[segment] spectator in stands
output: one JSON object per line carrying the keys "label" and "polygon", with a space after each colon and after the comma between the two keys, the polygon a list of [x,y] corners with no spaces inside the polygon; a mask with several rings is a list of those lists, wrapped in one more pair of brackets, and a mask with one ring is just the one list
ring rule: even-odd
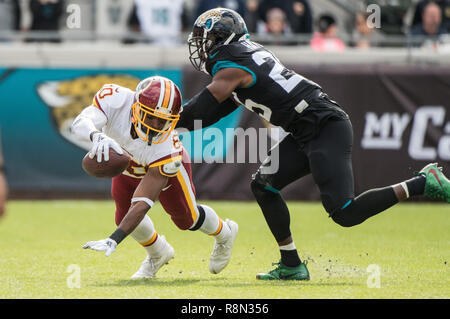
{"label": "spectator in stands", "polygon": [[19,0],[2,0],[0,3],[0,31],[13,31],[19,29],[20,21],[20,11]]}
{"label": "spectator in stands", "polygon": [[183,7],[181,19],[182,29],[183,32],[190,32],[194,23],[193,12],[194,10],[192,0],[186,0],[184,1],[183,2]]}
{"label": "spectator in stands", "polygon": [[286,16],[283,10],[276,8],[271,8],[267,13],[266,23],[265,23],[263,28],[258,32],[261,34],[271,34],[277,36],[289,33],[289,30],[286,21]]}
{"label": "spectator in stands", "polygon": [[243,17],[245,17],[246,11],[246,1],[244,0],[200,0],[195,11],[195,16],[197,17],[201,15],[202,13],[206,11],[214,8],[221,7],[231,9],[237,12]]}
{"label": "spectator in stands", "polygon": [[421,0],[416,6],[412,23],[412,27],[423,24],[422,23],[422,19],[425,7],[431,2],[435,3],[439,6],[441,10],[442,20],[443,27],[449,32],[450,32],[450,0]]}
{"label": "spectator in stands", "polygon": [[[63,13],[64,3],[62,0],[31,0],[29,4],[32,17],[31,31],[59,31],[60,19]],[[59,36],[55,37],[51,37],[51,39],[47,39],[44,41],[56,42],[60,41]]]}
{"label": "spectator in stands", "polygon": [[249,33],[253,33],[257,32],[257,28],[259,19],[258,13],[259,1],[257,0],[247,0],[246,2],[246,6],[245,15],[243,16]]}
{"label": "spectator in stands", "polygon": [[292,1],[293,12],[289,15],[288,19],[290,23],[292,31],[295,33],[306,34],[312,34],[313,21],[312,12],[310,5],[308,0],[296,0]]}
{"label": "spectator in stands", "polygon": [[[410,33],[413,37],[412,39],[413,46],[430,46],[436,48],[438,39],[440,35],[447,33],[446,29],[443,27],[442,20],[442,16],[440,7],[434,2],[429,2],[424,8],[422,16],[422,23],[413,27]],[[426,38],[421,38],[417,39],[413,36],[420,36],[422,37],[426,36]]]}
{"label": "spectator in stands", "polygon": [[96,0],[95,25],[97,35],[100,40],[121,40],[126,37],[131,28],[129,26],[129,19],[133,11],[134,4],[134,0]]}
{"label": "spectator in stands", "polygon": [[0,144],[0,218],[4,215],[6,207],[6,204],[8,192],[8,188],[4,174],[4,163],[2,154],[1,143]]}
{"label": "spectator in stands", "polygon": [[309,4],[309,0],[261,0],[258,7],[259,17],[261,20],[267,23],[267,15],[268,11],[274,8],[278,8],[284,11],[286,17],[287,23],[290,29],[294,33],[301,33],[312,34],[312,13],[311,8]]}
{"label": "spectator in stands", "polygon": [[345,50],[345,45],[341,39],[337,38],[337,31],[338,31],[336,22],[333,16],[329,14],[324,14],[319,17],[318,22],[318,32],[314,33],[313,37],[311,40],[311,46],[313,50],[318,51],[332,51],[337,52]]}
{"label": "spectator in stands", "polygon": [[183,8],[183,0],[135,0],[136,8],[136,15],[138,19],[141,32],[149,37],[151,43],[164,46],[171,46],[181,43],[182,20]]}
{"label": "spectator in stands", "polygon": [[362,49],[366,49],[371,47],[380,43],[382,39],[382,35],[374,28],[370,27],[366,20],[370,17],[370,13],[364,11],[360,11],[355,16],[355,27],[352,35],[353,43],[356,48]]}
{"label": "spectator in stands", "polygon": [[138,42],[139,42],[133,34],[134,33],[136,34],[141,32],[141,30],[138,17],[137,16],[136,9],[136,5],[133,0],[134,5],[128,17],[127,22],[127,27],[130,32],[122,41],[122,43],[127,44],[132,44]]}
{"label": "spectator in stands", "polygon": [[286,20],[286,15],[284,11],[279,8],[272,8],[267,12],[266,23],[259,25],[258,30],[258,35],[270,35],[272,36],[265,41],[263,36],[258,42],[262,44],[283,45],[289,45],[296,44],[295,42],[280,38],[280,36],[292,34],[290,28]]}

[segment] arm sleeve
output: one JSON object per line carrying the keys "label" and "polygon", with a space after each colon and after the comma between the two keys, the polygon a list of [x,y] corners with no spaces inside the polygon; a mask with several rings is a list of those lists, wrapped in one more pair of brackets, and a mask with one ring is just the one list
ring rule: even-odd
{"label": "arm sleeve", "polygon": [[220,104],[206,87],[200,93],[195,96],[184,105],[183,106],[183,110],[180,115],[180,118],[177,124],[176,128],[184,128],[190,131],[207,127],[217,122],[222,118],[233,112],[238,106],[230,97]]}
{"label": "arm sleeve", "polygon": [[90,135],[93,131],[97,131],[102,129],[107,123],[107,119],[104,113],[98,108],[92,105],[85,108],[75,119],[71,127],[72,132],[81,138],[85,140],[90,141]]}

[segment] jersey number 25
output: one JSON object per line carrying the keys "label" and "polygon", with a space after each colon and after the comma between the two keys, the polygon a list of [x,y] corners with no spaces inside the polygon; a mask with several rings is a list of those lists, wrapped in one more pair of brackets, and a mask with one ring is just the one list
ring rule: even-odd
{"label": "jersey number 25", "polygon": [[[270,52],[266,51],[258,51],[254,53],[253,52],[252,57],[256,64],[261,65],[265,63],[270,67],[269,77],[273,79],[282,89],[289,93],[305,78],[289,70],[282,65]],[[255,102],[250,99],[246,99],[244,106],[256,113],[262,117],[266,120],[270,122],[271,115],[272,113],[271,109],[264,105]]]}
{"label": "jersey number 25", "polygon": [[271,70],[269,76],[289,94],[304,78],[296,73],[290,71],[281,64],[270,52],[266,51],[258,51],[254,53],[253,52],[252,57],[256,64],[261,65],[267,63]]}

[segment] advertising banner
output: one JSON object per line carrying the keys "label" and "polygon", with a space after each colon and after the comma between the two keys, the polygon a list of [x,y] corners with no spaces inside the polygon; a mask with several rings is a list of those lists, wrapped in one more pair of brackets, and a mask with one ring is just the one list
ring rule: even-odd
{"label": "advertising banner", "polygon": [[[209,77],[186,65],[185,69],[117,70],[87,69],[0,69],[0,94],[2,101],[0,108],[0,130],[8,181],[12,197],[109,197],[110,180],[96,179],[87,175],[81,168],[81,160],[89,148],[89,143],[79,141],[70,133],[70,126],[74,118],[83,108],[92,103],[93,96],[104,84],[113,83],[134,89],[139,80],[149,76],[159,75],[171,78],[181,89],[185,101],[199,92],[211,81]],[[356,195],[370,188],[382,187],[407,179],[429,162],[438,162],[448,174],[450,165],[450,68],[429,66],[413,67],[370,65],[309,66],[291,64],[290,68],[321,85],[324,91],[342,106],[350,116],[354,130],[353,163]],[[272,126],[261,118],[242,106],[210,128],[181,134],[183,145],[191,156],[194,183],[200,199],[253,200],[250,188],[251,178],[265,158],[269,149],[285,136],[285,132]],[[319,192],[310,174],[288,186],[281,192],[286,199],[299,200],[319,200]]]}

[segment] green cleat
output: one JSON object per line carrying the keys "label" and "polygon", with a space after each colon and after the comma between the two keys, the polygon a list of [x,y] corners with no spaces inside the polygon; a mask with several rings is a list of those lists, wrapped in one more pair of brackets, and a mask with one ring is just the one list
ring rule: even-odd
{"label": "green cleat", "polygon": [[424,175],[426,178],[426,182],[424,191],[424,195],[432,199],[440,199],[450,203],[450,182],[442,172],[442,167],[437,167],[437,163],[432,163],[424,167],[418,174]]}
{"label": "green cleat", "polygon": [[274,269],[267,273],[257,274],[256,279],[263,280],[310,280],[309,272],[306,266],[308,262],[303,262],[298,266],[294,267],[290,267],[283,265],[281,261],[277,263],[273,263],[273,265],[278,265],[278,267]]}

